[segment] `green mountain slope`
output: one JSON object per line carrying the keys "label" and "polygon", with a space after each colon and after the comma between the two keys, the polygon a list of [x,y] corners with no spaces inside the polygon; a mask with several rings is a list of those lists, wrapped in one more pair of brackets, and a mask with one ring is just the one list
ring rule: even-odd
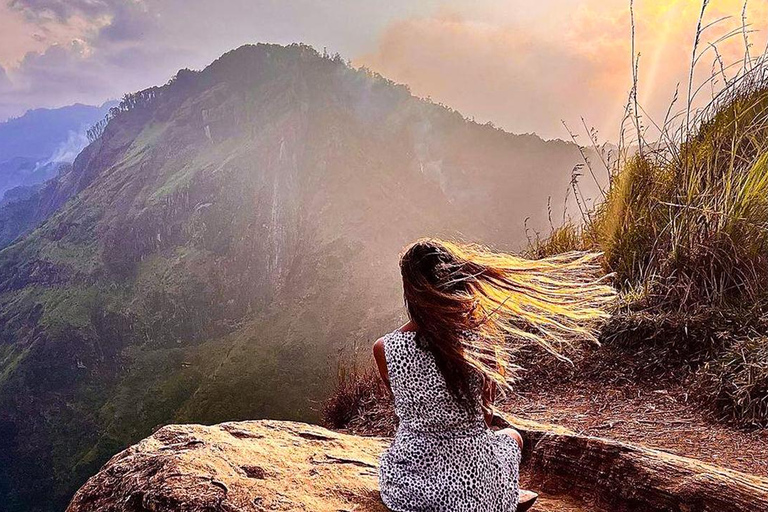
{"label": "green mountain slope", "polygon": [[458,113],[411,96],[407,89],[301,46],[257,45],[231,51],[201,72],[183,71],[167,85],[128,96],[99,138],[79,155],[70,170],[31,196],[21,214],[27,234],[0,252],[0,501],[7,510],[60,510],[75,489],[114,452],[170,421],[210,422],[261,417],[311,420],[332,383],[338,357],[360,345],[367,354],[369,341],[395,325],[401,304],[396,258],[400,248],[415,237],[427,235],[461,236],[513,250],[525,240],[525,217],[540,228],[546,226],[547,196],[563,197],[579,154],[574,145],[528,135],[518,136],[467,121]]}

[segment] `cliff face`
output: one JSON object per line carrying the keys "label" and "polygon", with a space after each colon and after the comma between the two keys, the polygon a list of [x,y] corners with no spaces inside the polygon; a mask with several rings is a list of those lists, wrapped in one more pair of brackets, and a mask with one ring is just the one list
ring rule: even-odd
{"label": "cliff face", "polygon": [[182,71],[171,83],[128,96],[100,135],[61,176],[23,200],[0,210],[0,244],[26,233],[0,252],[0,500],[9,511],[61,510],[77,488],[115,452],[150,434],[158,426],[176,422],[214,422],[250,418],[315,419],[316,404],[330,393],[340,353],[365,345],[395,325],[403,307],[396,259],[402,246],[420,235],[456,236],[512,250],[524,243],[526,216],[534,228],[547,229],[547,197],[562,198],[580,154],[575,145],[508,133],[468,121],[454,111],[413,97],[406,88],[301,46],[258,45],[231,51],[200,72]]}

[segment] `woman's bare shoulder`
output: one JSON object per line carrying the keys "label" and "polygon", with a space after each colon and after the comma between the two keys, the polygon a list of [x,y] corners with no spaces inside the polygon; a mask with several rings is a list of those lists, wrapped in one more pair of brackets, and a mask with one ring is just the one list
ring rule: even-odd
{"label": "woman's bare shoulder", "polygon": [[373,353],[376,358],[382,357],[383,359],[385,352],[385,348],[386,340],[393,332],[389,332],[376,340],[373,345]]}
{"label": "woman's bare shoulder", "polygon": [[414,332],[416,328],[415,324],[411,321],[408,322],[397,329],[386,334],[376,340],[373,345],[373,351],[375,356],[379,356],[383,357],[385,352],[386,339],[392,335],[398,333],[405,333]]}

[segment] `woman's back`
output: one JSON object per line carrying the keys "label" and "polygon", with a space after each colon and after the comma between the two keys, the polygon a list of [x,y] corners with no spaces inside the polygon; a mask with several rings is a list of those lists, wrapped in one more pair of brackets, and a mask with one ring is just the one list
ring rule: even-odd
{"label": "woman's back", "polygon": [[480,403],[481,383],[478,377],[470,386],[477,399],[471,409],[459,403],[450,392],[443,376],[439,370],[434,356],[418,337],[416,331],[405,331],[397,330],[385,336],[385,353],[396,411],[402,427],[413,432],[429,433],[434,434],[475,431],[486,428]]}
{"label": "woman's back", "polygon": [[521,452],[516,442],[507,435],[497,436],[486,427],[480,405],[481,383],[478,376],[469,384],[477,399],[469,410],[452,396],[431,352],[419,340],[416,332],[398,330],[384,336],[384,352],[396,410],[400,423],[392,445],[382,456],[380,470],[381,495],[386,505],[394,511],[473,512],[514,512],[518,499],[518,470]]}
{"label": "woman's back", "polygon": [[[518,478],[521,438],[511,430],[497,435],[484,425],[481,403],[492,399],[494,385],[509,386],[504,374],[516,341],[533,342],[551,351],[555,347],[588,340],[596,341],[597,326],[609,316],[607,309],[617,294],[603,282],[597,253],[571,253],[534,260],[488,250],[482,246],[424,238],[406,247],[399,262],[403,286],[403,296],[412,332],[399,330],[391,333],[374,343],[374,356],[383,380],[391,385],[400,424],[390,448],[382,454],[379,475],[383,502],[396,512],[513,512],[519,500]],[[422,334],[429,342],[426,347],[419,344]]]}

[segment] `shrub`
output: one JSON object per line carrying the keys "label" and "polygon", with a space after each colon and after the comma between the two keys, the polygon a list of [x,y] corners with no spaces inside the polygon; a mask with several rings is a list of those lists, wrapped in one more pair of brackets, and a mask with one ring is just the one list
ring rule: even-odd
{"label": "shrub", "polygon": [[753,336],[736,340],[714,360],[703,365],[696,374],[694,388],[699,396],[711,397],[718,409],[726,419],[734,420],[747,424],[759,426],[765,424],[768,417],[768,338],[763,335],[754,334]]}
{"label": "shrub", "polygon": [[396,421],[391,395],[381,381],[376,368],[370,367],[361,368],[354,364],[348,365],[341,363],[338,368],[336,385],[333,393],[324,404],[322,412],[322,423],[330,428],[347,430],[358,435],[392,435],[395,429]]}

